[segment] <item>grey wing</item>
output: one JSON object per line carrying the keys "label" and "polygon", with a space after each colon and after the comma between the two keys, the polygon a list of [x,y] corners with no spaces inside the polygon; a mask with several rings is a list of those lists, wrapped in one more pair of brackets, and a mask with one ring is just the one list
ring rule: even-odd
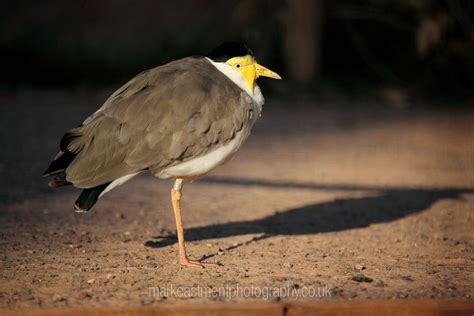
{"label": "grey wing", "polygon": [[188,58],[153,69],[134,78],[110,97],[99,111],[84,125],[70,131],[74,136],[67,149],[78,154],[66,170],[66,179],[77,187],[90,188],[145,169],[157,170],[207,153],[233,139],[235,135],[248,121],[251,102],[247,94],[216,69],[206,59]]}

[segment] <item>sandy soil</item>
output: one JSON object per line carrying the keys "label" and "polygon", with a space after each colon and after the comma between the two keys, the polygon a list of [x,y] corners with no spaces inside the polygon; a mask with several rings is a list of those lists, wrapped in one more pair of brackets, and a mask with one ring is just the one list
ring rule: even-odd
{"label": "sandy soil", "polygon": [[151,305],[161,303],[248,302],[280,300],[311,301],[365,299],[430,299],[451,298],[472,300],[474,279],[474,111],[461,110],[392,109],[381,106],[346,101],[286,103],[276,100],[268,100],[262,119],[249,140],[234,159],[205,178],[185,184],[183,199],[185,231],[190,257],[221,264],[207,269],[181,268],[177,263],[174,220],[169,201],[170,182],[140,176],[105,196],[89,214],[76,214],[71,208],[78,192],[72,188],[49,190],[40,175],[55,152],[58,140],[64,130],[79,123],[106,95],[83,95],[59,93],[32,93],[16,97],[2,96],[1,140],[2,144],[1,169],[2,207],[0,213],[0,309],[35,309],[42,308]]}

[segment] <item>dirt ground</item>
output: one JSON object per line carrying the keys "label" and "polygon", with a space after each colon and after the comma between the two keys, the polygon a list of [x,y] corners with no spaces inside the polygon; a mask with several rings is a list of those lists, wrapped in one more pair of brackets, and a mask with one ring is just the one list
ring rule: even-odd
{"label": "dirt ground", "polygon": [[183,215],[189,257],[221,264],[207,269],[182,268],[178,265],[174,220],[169,198],[170,183],[146,175],[138,177],[108,194],[87,214],[75,214],[72,206],[78,192],[72,188],[50,190],[40,175],[56,151],[58,141],[65,129],[76,125],[102,102],[106,94],[30,92],[17,96],[2,95],[1,100],[1,172],[2,204],[0,212],[0,309],[27,310],[49,308],[108,307],[214,302],[317,301],[383,299],[473,299],[474,269],[474,110],[408,108],[395,109],[369,102],[343,100],[324,102],[267,100],[262,118],[251,137],[235,158],[206,177],[184,186]]}

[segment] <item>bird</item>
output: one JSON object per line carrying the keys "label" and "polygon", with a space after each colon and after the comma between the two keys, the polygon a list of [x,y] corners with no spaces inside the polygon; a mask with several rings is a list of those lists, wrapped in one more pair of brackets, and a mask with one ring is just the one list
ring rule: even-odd
{"label": "bird", "polygon": [[59,143],[59,151],[43,175],[50,178],[48,185],[53,188],[70,185],[82,190],[74,205],[75,212],[88,212],[105,193],[146,171],[158,178],[175,180],[171,190],[171,203],[175,217],[178,242],[178,260],[180,265],[187,267],[205,267],[209,263],[189,259],[186,252],[181,215],[181,203],[183,183],[206,175],[213,169],[227,161],[235,154],[250,134],[253,126],[261,115],[264,98],[255,80],[260,77],[283,79],[277,73],[257,63],[253,51],[245,44],[238,42],[224,42],[206,54],[187,57],[141,72],[114,92],[98,110],[84,120],[82,124],[65,132]]}

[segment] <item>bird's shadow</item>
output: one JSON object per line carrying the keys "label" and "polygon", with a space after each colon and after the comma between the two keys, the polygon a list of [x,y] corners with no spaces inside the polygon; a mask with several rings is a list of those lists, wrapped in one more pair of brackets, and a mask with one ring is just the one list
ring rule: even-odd
{"label": "bird's shadow", "polygon": [[[213,177],[201,181],[209,183],[228,185],[261,186],[272,188],[288,188],[333,191],[345,190],[350,191],[367,191],[371,193],[370,197],[338,199],[332,201],[307,205],[278,212],[266,217],[257,220],[239,221],[220,224],[214,224],[186,229],[186,241],[193,241],[251,234],[261,234],[255,240],[277,235],[298,235],[340,231],[350,229],[363,227],[376,223],[389,222],[427,209],[441,199],[460,199],[462,194],[474,193],[474,189],[466,188],[447,188],[431,189],[409,188],[395,188],[349,185],[331,185],[275,182]],[[176,243],[176,235],[169,235],[157,240],[146,241],[145,246],[156,248],[164,247]]]}

